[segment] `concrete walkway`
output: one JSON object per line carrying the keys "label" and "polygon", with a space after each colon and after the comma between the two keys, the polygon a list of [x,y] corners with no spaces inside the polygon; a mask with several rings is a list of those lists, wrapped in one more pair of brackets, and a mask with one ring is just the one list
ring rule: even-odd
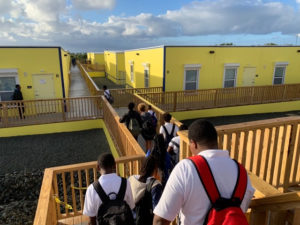
{"label": "concrete walkway", "polygon": [[91,96],[87,85],[85,81],[80,72],[79,68],[76,65],[75,67],[71,66],[70,84],[69,97],[76,97]]}

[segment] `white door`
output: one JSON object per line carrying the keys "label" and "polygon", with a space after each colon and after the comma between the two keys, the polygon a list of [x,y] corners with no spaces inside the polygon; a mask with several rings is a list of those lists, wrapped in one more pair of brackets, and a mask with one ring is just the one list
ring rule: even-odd
{"label": "white door", "polygon": [[243,86],[253,86],[255,85],[255,81],[256,69],[255,67],[245,67],[243,73]]}

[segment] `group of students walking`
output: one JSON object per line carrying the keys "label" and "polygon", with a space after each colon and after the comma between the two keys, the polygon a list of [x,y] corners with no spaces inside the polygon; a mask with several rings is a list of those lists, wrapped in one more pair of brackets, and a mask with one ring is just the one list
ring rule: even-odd
{"label": "group of students walking", "polygon": [[159,134],[156,134],[157,120],[155,113],[143,103],[138,105],[138,111],[134,110],[135,104],[131,102],[128,106],[129,111],[120,119],[120,123],[125,123],[129,130],[137,140],[140,134],[146,141],[146,155],[139,174],[133,175],[126,179],[117,176],[115,162],[113,156],[109,153],[102,154],[98,160],[98,168],[101,175],[99,179],[87,189],[83,214],[89,216],[91,225],[127,224],[146,225],[150,224],[159,225],[167,225],[177,217],[178,224],[186,225],[207,224],[220,224],[243,225],[248,223],[244,214],[253,196],[254,190],[243,166],[231,159],[227,150],[218,150],[217,133],[214,127],[208,120],[197,120],[192,123],[188,130],[189,147],[193,157],[179,161],[179,150],[180,138],[176,135],[179,130],[187,129],[185,125],[178,127],[170,121],[172,116],[168,113],[164,114],[164,123],[159,130]]}

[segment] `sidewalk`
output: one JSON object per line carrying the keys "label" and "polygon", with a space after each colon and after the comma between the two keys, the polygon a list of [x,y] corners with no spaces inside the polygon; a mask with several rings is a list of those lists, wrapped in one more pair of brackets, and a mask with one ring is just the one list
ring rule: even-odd
{"label": "sidewalk", "polygon": [[76,97],[91,96],[88,87],[77,66],[73,67],[72,65],[71,69],[70,84],[69,97]]}

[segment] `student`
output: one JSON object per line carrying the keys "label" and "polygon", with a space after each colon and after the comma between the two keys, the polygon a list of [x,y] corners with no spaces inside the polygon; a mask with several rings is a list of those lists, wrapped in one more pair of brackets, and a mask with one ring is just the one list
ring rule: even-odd
{"label": "student", "polygon": [[178,131],[178,127],[174,124],[170,122],[172,117],[169,113],[165,113],[163,116],[164,120],[164,125],[161,126],[159,132],[159,133],[163,135],[165,142],[166,149],[168,147],[169,143]]}
{"label": "student", "polygon": [[[176,215],[180,212],[180,221],[182,225],[196,225],[203,224],[207,213],[212,206],[198,174],[198,172],[194,163],[191,159],[184,159],[178,163],[172,172],[167,183],[162,196],[154,211],[154,225],[164,225],[168,224],[175,219]],[[190,149],[194,157],[204,157],[210,168],[220,193],[223,198],[231,198],[231,196],[236,184],[238,176],[238,168],[234,160],[229,157],[229,152],[225,150],[221,150],[217,149],[218,145],[217,140],[217,133],[213,125],[209,122],[205,120],[195,120],[189,127],[188,137],[190,141]],[[248,181],[245,186],[246,190],[240,206],[243,211],[246,211],[254,193],[254,190],[246,173],[245,175]]]}
{"label": "student", "polygon": [[155,128],[156,130],[157,124],[157,120],[158,122],[156,114],[152,109],[152,106],[150,105],[148,105],[148,114],[149,112],[152,118],[153,125]]}
{"label": "student", "polygon": [[[179,158],[180,142],[180,136],[176,133],[177,136],[172,139],[169,143],[167,151],[170,155],[174,164],[177,164],[179,162]],[[187,130],[187,126],[183,124],[179,127],[179,131],[186,130]]]}
{"label": "student", "polygon": [[[100,185],[106,194],[111,199],[115,199],[119,191],[124,178],[119,177],[116,173],[116,164],[114,158],[111,153],[104,153],[99,156],[97,164],[97,168],[101,175],[98,181]],[[96,225],[96,221],[98,212],[99,207],[101,206],[102,202],[93,184],[91,184],[88,188],[86,192],[84,207],[83,214],[89,217],[89,225]],[[124,200],[132,210],[135,206],[129,181],[125,181],[126,189],[124,197]]]}
{"label": "student", "polygon": [[104,96],[111,105],[113,102],[113,98],[111,94],[109,89],[108,89],[106,85],[103,85],[103,88],[102,88],[104,92],[103,91]]}
{"label": "student", "polygon": [[141,170],[140,175],[134,175],[128,178],[130,183],[132,191],[133,197],[136,207],[134,211],[136,215],[136,225],[143,225],[152,224],[153,220],[153,210],[157,205],[162,193],[162,185],[158,179],[160,178],[158,164],[158,160],[153,156],[148,156],[144,161]]}
{"label": "student", "polygon": [[134,110],[135,104],[132,102],[131,101],[128,105],[128,113],[123,116],[119,121],[121,123],[125,123],[127,127],[136,140],[137,140],[139,135],[141,131],[142,124],[142,120],[140,114],[136,111]]}
{"label": "student", "polygon": [[[14,92],[12,98],[12,100],[21,101],[23,100],[23,96],[21,90],[21,86],[18,84],[16,84]],[[23,103],[17,103],[18,107],[18,108],[20,119],[24,119],[25,118],[24,114],[25,110],[24,105]]]}
{"label": "student", "polygon": [[154,126],[153,125],[152,118],[150,114],[151,113],[146,112],[146,106],[144,103],[140,103],[138,106],[138,111],[140,114],[142,121],[142,129],[141,134],[144,139],[146,143],[146,153],[150,151],[153,139],[156,134],[156,131]]}
{"label": "student", "polygon": [[171,158],[169,154],[167,153],[163,136],[162,134],[159,134],[154,137],[154,145],[149,155],[152,156],[154,156],[158,161],[158,167],[162,173],[161,178],[162,186],[164,187],[174,166],[171,160]]}

